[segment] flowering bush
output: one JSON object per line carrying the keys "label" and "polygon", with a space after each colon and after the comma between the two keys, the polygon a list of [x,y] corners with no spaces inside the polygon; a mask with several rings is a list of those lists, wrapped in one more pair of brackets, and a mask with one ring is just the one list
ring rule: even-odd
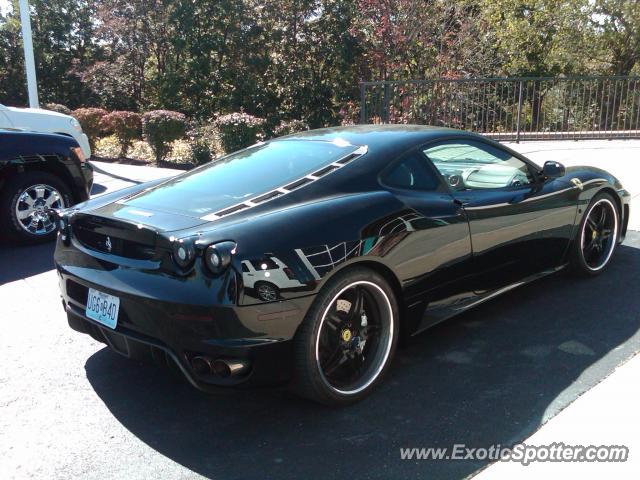
{"label": "flowering bush", "polygon": [[53,103],[47,103],[49,104],[45,104],[44,109],[60,113],[67,115],[71,115],[71,110],[67,107],[65,105]]}
{"label": "flowering bush", "polygon": [[142,129],[144,138],[154,152],[156,163],[167,157],[171,150],[171,143],[184,135],[186,127],[186,118],[184,114],[178,112],[165,110],[156,110],[145,113],[142,117]]}
{"label": "flowering bush", "polygon": [[84,132],[87,136],[90,144],[91,150],[95,150],[95,145],[97,140],[101,134],[101,121],[104,116],[107,115],[107,111],[100,108],[80,108],[71,112],[71,115],[76,118],[81,125]]}
{"label": "flowering bush", "polygon": [[123,111],[114,111],[104,116],[101,120],[102,131],[107,134],[116,136],[120,147],[119,157],[126,157],[128,151],[133,141],[141,137],[141,115],[135,112]]}
{"label": "flowering bush", "polygon": [[306,130],[309,130],[309,125],[305,122],[301,120],[292,120],[288,121],[283,121],[275,128],[273,132],[275,137],[287,135]]}
{"label": "flowering bush", "polygon": [[214,124],[219,133],[221,144],[226,153],[230,153],[234,151],[242,149],[254,144],[258,141],[263,139],[264,134],[263,129],[266,120],[241,112],[219,116],[214,122]]}

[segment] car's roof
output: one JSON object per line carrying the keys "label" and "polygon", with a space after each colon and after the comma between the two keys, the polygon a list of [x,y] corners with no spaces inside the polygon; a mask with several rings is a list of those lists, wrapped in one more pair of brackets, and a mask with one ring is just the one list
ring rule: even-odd
{"label": "car's roof", "polygon": [[381,124],[377,125],[356,125],[324,128],[296,133],[274,140],[291,140],[330,141],[342,140],[354,145],[366,145],[371,152],[381,148],[400,148],[423,143],[436,138],[454,136],[475,136],[474,134],[461,130],[434,126],[397,124]]}

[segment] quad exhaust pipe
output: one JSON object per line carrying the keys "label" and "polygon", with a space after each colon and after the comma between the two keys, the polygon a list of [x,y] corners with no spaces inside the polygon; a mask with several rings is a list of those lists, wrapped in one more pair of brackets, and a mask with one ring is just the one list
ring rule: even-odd
{"label": "quad exhaust pipe", "polygon": [[227,378],[239,376],[247,372],[249,368],[249,363],[247,360],[239,359],[219,359],[213,360],[205,356],[197,356],[192,358],[191,362],[191,366],[195,373],[201,375],[205,375],[212,374],[223,378]]}
{"label": "quad exhaust pipe", "polygon": [[248,362],[244,360],[217,359],[213,362],[212,367],[215,374],[224,378],[239,376],[247,371],[249,366]]}
{"label": "quad exhaust pipe", "polygon": [[210,358],[203,356],[196,356],[191,359],[191,366],[194,372],[199,375],[204,375],[211,374],[213,371],[212,366],[212,362]]}

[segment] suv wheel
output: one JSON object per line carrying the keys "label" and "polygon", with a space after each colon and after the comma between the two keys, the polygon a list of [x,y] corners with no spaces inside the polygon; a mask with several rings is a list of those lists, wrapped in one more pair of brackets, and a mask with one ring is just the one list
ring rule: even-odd
{"label": "suv wheel", "polygon": [[65,208],[72,204],[69,189],[58,177],[46,172],[38,172],[34,171],[16,175],[8,179],[3,190],[0,194],[0,224],[3,235],[15,243],[42,243],[54,239],[56,234],[56,226],[54,210]]}

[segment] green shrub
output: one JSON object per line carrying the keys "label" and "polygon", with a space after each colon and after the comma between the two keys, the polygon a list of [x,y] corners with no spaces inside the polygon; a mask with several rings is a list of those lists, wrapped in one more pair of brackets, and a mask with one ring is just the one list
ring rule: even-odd
{"label": "green shrub", "polygon": [[309,130],[309,125],[305,122],[301,120],[290,120],[288,121],[283,121],[275,128],[273,132],[275,137],[287,135],[302,131]]}
{"label": "green shrub", "polygon": [[191,155],[191,162],[196,165],[201,165],[209,162],[213,159],[214,143],[215,143],[213,139],[214,135],[213,128],[210,126],[199,126],[192,129],[188,132],[188,136]]}
{"label": "green shrub", "polygon": [[67,107],[65,105],[53,103],[49,103],[44,105],[44,109],[60,113],[67,115],[71,115],[71,110]]}
{"label": "green shrub", "polygon": [[211,150],[208,144],[199,139],[195,139],[190,142],[191,160],[195,165],[201,165],[210,162],[213,158]]}
{"label": "green shrub", "polygon": [[107,115],[107,111],[100,108],[80,108],[71,112],[71,115],[78,120],[82,127],[83,131],[87,136],[90,144],[91,150],[95,150],[96,140],[100,137],[102,132],[101,127],[101,121],[104,116]]}
{"label": "green shrub", "polygon": [[156,110],[145,113],[142,117],[142,129],[144,138],[154,152],[156,162],[159,162],[167,157],[171,150],[171,143],[184,135],[186,127],[186,119],[184,114],[178,112],[165,110]]}
{"label": "green shrub", "polygon": [[109,135],[115,135],[120,145],[119,157],[126,157],[128,151],[134,140],[141,138],[141,115],[135,112],[123,111],[114,111],[103,117],[101,121],[102,132]]}
{"label": "green shrub", "polygon": [[216,127],[211,123],[208,123],[196,126],[188,132],[188,136],[191,153],[191,162],[196,165],[201,165],[210,162],[216,155],[219,150],[219,141]]}
{"label": "green shrub", "polygon": [[227,154],[250,146],[263,139],[264,135],[263,128],[266,120],[241,112],[239,113],[233,113],[221,116],[215,120],[214,125],[218,131],[222,147]]}

